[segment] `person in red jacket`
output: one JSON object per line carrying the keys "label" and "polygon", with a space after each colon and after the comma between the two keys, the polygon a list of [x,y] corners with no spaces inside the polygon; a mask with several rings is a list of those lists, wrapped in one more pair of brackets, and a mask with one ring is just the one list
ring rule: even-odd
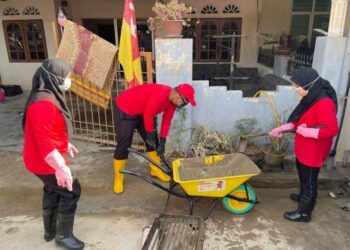
{"label": "person in red jacket", "polygon": [[[297,128],[295,136],[295,153],[297,170],[300,182],[300,190],[299,194],[291,194],[291,199],[299,203],[296,210],[291,212],[285,212],[284,217],[289,220],[300,222],[309,222],[311,219],[311,215],[315,205],[317,196],[317,184],[319,171],[325,162],[330,152],[333,138],[338,132],[338,123],[336,115],[337,109],[337,97],[335,91],[329,82],[318,75],[317,71],[312,68],[305,68],[298,71],[292,76],[291,80],[295,86],[297,94],[303,98],[291,114],[288,120],[288,123],[273,129],[269,134],[276,137],[282,137],[281,131],[290,129]],[[323,126],[320,128],[310,128],[315,126]]]}
{"label": "person in red jacket", "polygon": [[65,102],[63,91],[68,90],[70,86],[71,82],[67,76],[70,70],[70,65],[59,59],[47,59],[43,63],[35,72],[32,83],[32,89],[27,101],[24,113],[22,124],[24,131],[24,139],[23,160],[27,169],[30,173],[35,174],[44,184],[42,204],[44,226],[45,232],[44,237],[46,241],[50,241],[55,238],[56,243],[68,249],[84,249],[84,243],[76,238],[73,234],[74,215],[77,207],[77,203],[80,197],[81,189],[78,179],[72,175],[69,162],[64,155],[68,152],[73,156],[73,152],[78,153],[78,151],[69,141],[72,130],[71,114]]}
{"label": "person in red jacket", "polygon": [[[114,155],[114,170],[115,174],[114,183],[114,192],[118,194],[123,192],[123,175],[118,171],[125,168],[128,150],[132,143],[133,133],[136,128],[146,144],[149,157],[157,163],[161,163],[159,155],[163,155],[165,151],[166,138],[168,134],[173,116],[176,108],[181,108],[189,103],[193,106],[197,105],[194,98],[194,90],[192,86],[188,84],[181,84],[174,88],[160,84],[154,84],[150,83],[141,85],[127,90],[120,94],[115,101],[116,106],[115,119],[117,139],[117,143]],[[155,177],[159,178],[161,181],[170,182],[170,177],[153,164],[150,163],[150,174]],[[158,139],[155,121],[156,115],[163,113],[159,142]]]}

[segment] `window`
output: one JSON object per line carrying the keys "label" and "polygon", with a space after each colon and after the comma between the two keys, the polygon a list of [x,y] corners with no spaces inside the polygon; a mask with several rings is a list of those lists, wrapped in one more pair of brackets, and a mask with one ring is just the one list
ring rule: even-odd
{"label": "window", "polygon": [[314,47],[316,39],[316,37],[322,35],[314,29],[321,29],[328,32],[329,16],[330,16],[331,0],[293,0],[292,16],[291,23],[290,33],[295,36],[299,36],[300,35],[305,36],[310,43],[311,47]]}
{"label": "window", "polygon": [[45,60],[47,57],[47,51],[45,37],[42,20],[7,20],[3,21],[3,25],[7,47],[8,55],[10,62],[39,62]]}
{"label": "window", "polygon": [[202,19],[199,25],[192,24],[183,30],[183,36],[187,38],[193,38],[193,57],[194,61],[208,62],[212,61],[229,62],[231,59],[231,49],[232,45],[234,45],[234,57],[236,62],[240,61],[239,60],[240,52],[240,43],[241,39],[239,37],[235,37],[234,43],[232,43],[232,35],[241,35],[241,18],[228,18],[216,19]]}

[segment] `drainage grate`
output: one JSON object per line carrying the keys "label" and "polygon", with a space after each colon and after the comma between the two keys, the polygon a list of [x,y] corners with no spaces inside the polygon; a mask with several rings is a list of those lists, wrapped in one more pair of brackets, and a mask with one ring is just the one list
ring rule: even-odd
{"label": "drainage grate", "polygon": [[176,215],[162,214],[158,217],[157,217],[152,225],[151,229],[143,246],[142,250],[177,250],[181,249],[192,250],[198,250],[203,249],[203,245],[205,228],[202,217]]}

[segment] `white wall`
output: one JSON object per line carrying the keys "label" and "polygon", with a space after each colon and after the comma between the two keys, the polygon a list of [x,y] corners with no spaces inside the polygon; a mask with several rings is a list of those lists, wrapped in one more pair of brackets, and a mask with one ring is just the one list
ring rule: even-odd
{"label": "white wall", "polygon": [[[226,87],[209,87],[208,81],[194,81],[193,85],[196,91],[195,98],[197,102],[197,106],[192,109],[192,126],[196,124],[201,125],[212,131],[219,131],[231,134],[239,133],[235,129],[235,122],[244,118],[256,118],[258,123],[256,128],[260,128],[263,131],[269,131],[275,124],[274,114],[271,104],[266,96],[262,94],[257,98],[242,98],[242,91],[227,91]],[[285,118],[288,118],[291,112],[297,104],[299,100],[293,87],[287,86],[278,86],[276,91],[270,91],[266,92],[272,99],[279,115],[283,113]]]}
{"label": "white wall", "polygon": [[[21,1],[17,1],[0,1],[0,20],[14,20],[37,19],[43,20],[43,21],[48,57],[54,57],[56,52],[52,27],[52,22],[56,22],[56,14],[54,13],[53,0],[43,0]],[[31,88],[31,82],[34,72],[41,63],[25,63],[9,62],[2,22],[1,21],[0,28],[0,74],[2,79],[2,83],[6,85],[11,84],[16,84],[21,85],[25,89]],[[40,11],[40,15],[22,15],[23,9],[28,6],[34,6]],[[7,7],[15,7],[19,11],[20,15],[10,16],[3,16],[3,10]]]}

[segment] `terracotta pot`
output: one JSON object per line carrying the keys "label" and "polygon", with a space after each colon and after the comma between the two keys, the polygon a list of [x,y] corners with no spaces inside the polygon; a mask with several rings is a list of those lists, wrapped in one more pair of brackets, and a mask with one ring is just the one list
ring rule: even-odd
{"label": "terracotta pot", "polygon": [[163,26],[164,35],[167,37],[181,37],[182,29],[182,21],[180,20],[166,20],[168,21],[164,21],[162,26]]}
{"label": "terracotta pot", "polygon": [[281,154],[272,154],[271,151],[271,145],[265,144],[264,146],[263,144],[262,151],[264,152],[264,156],[265,164],[267,167],[281,167],[282,165],[282,163],[286,154],[286,152],[284,152]]}

